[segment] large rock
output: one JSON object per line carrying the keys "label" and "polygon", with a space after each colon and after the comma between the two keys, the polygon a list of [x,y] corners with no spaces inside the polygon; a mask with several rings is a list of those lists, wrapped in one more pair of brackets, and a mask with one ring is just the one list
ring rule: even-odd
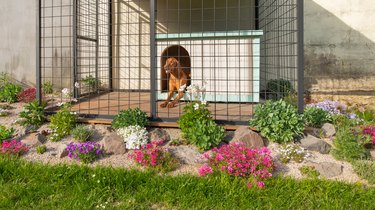
{"label": "large rock", "polygon": [[301,147],[305,149],[313,151],[317,151],[321,153],[322,154],[327,154],[330,152],[331,146],[326,142],[322,140],[311,135],[308,135],[302,139],[301,140]]}
{"label": "large rock", "polygon": [[261,136],[257,133],[251,130],[246,126],[240,126],[234,133],[233,139],[230,142],[230,143],[235,142],[241,142],[248,147],[255,148],[259,148],[264,147],[264,142]]}
{"label": "large rock", "polygon": [[105,153],[112,154],[116,154],[114,155],[120,154],[124,154],[126,153],[126,149],[125,144],[123,138],[116,134],[117,133],[111,132],[113,133],[110,133],[106,136],[104,138],[101,143],[103,146]]}
{"label": "large rock", "polygon": [[343,166],[340,164],[333,163],[329,162],[321,162],[323,163],[319,163],[315,164],[315,169],[319,172],[321,176],[328,178],[329,178],[341,175],[343,171]]}
{"label": "large rock", "polygon": [[160,140],[164,140],[164,142],[169,142],[170,140],[170,136],[168,132],[167,131],[160,128],[157,128],[153,130],[149,133],[150,139],[151,141]]}
{"label": "large rock", "polygon": [[67,145],[65,144],[60,144],[57,148],[57,157],[62,158],[66,157],[67,155],[68,157],[68,151],[65,149],[67,149]]}
{"label": "large rock", "polygon": [[31,134],[24,139],[20,141],[30,147],[36,147],[43,144],[46,140],[46,136],[42,134],[38,133],[35,133]]}
{"label": "large rock", "polygon": [[372,160],[374,160],[375,162],[375,150],[374,149],[370,151],[370,156],[371,154]]}
{"label": "large rock", "polygon": [[332,138],[336,133],[336,130],[333,124],[327,123],[326,123],[322,126],[321,131],[321,132],[324,136],[324,137],[328,138]]}

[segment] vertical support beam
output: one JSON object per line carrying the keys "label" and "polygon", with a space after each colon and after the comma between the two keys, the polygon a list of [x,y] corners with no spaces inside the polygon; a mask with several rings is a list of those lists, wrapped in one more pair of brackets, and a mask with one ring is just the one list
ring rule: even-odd
{"label": "vertical support beam", "polygon": [[95,35],[96,39],[95,50],[95,75],[96,81],[95,90],[93,91],[97,92],[98,91],[98,87],[99,77],[98,79],[99,73],[99,63],[98,65],[99,57],[99,0],[96,0],[95,2],[96,6],[95,4],[96,22],[96,29]]}
{"label": "vertical support beam", "polygon": [[112,66],[113,68],[112,61],[112,0],[108,0],[108,45],[109,61],[108,59],[109,65],[108,80],[109,90],[112,91],[113,91],[112,77],[113,72]]}
{"label": "vertical support beam", "polygon": [[150,75],[151,80],[150,82],[150,86],[151,90],[150,95],[151,110],[150,111],[152,120],[156,118],[156,89],[156,37],[156,22],[155,24],[156,18],[156,0],[150,0]]}
{"label": "vertical support beam", "polygon": [[[77,4],[77,0],[73,0],[73,25],[72,23],[73,28],[72,32],[73,32],[73,54],[73,84],[76,84],[74,83],[78,81],[77,60],[77,24],[78,20],[77,15],[78,17]],[[74,98],[78,98],[78,89],[73,85],[74,89],[73,96]]]}
{"label": "vertical support beam", "polygon": [[297,52],[298,60],[298,76],[297,74],[298,80],[298,111],[303,114],[304,104],[304,0],[298,0],[297,3],[297,26],[298,36],[297,34],[298,40],[298,48]]}
{"label": "vertical support beam", "polygon": [[36,99],[38,100],[39,104],[42,102],[41,75],[41,52],[40,54],[41,46],[41,4],[41,0],[38,0],[37,3],[37,10],[36,33],[36,90],[37,88]]}

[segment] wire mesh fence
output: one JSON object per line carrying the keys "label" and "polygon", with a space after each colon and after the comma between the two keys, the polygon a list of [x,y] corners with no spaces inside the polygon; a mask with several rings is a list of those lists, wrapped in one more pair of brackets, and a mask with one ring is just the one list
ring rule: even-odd
{"label": "wire mesh fence", "polygon": [[176,121],[183,112],[183,107],[189,102],[199,100],[207,104],[215,120],[237,124],[246,122],[251,118],[255,105],[266,100],[294,96],[300,83],[298,75],[304,72],[298,61],[304,55],[297,50],[303,43],[300,37],[301,26],[298,22],[301,1],[289,0],[161,0],[40,0],[40,77],[41,87],[47,82],[51,82],[56,93],[43,95],[49,102],[52,111],[62,103],[73,101],[73,109],[86,117],[111,118],[121,110],[138,107],[149,114],[153,120]]}

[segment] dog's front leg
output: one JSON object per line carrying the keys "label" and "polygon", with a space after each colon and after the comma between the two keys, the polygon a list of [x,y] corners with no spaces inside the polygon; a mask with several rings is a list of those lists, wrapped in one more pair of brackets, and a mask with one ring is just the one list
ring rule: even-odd
{"label": "dog's front leg", "polygon": [[166,100],[161,104],[160,105],[161,108],[165,108],[168,104],[173,96],[174,91],[172,90],[170,90],[168,94],[168,96]]}
{"label": "dog's front leg", "polygon": [[172,102],[168,104],[168,108],[170,108],[174,107],[176,103],[178,103],[179,100],[184,96],[184,92],[180,91],[178,91],[178,95]]}

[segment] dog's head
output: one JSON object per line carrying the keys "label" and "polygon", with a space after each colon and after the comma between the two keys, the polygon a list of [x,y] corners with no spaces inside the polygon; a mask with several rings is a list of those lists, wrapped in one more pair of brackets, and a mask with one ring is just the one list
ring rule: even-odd
{"label": "dog's head", "polygon": [[167,59],[165,65],[164,64],[164,69],[166,73],[167,74],[172,73],[172,74],[178,71],[178,69],[180,66],[179,62],[176,58],[172,57]]}

